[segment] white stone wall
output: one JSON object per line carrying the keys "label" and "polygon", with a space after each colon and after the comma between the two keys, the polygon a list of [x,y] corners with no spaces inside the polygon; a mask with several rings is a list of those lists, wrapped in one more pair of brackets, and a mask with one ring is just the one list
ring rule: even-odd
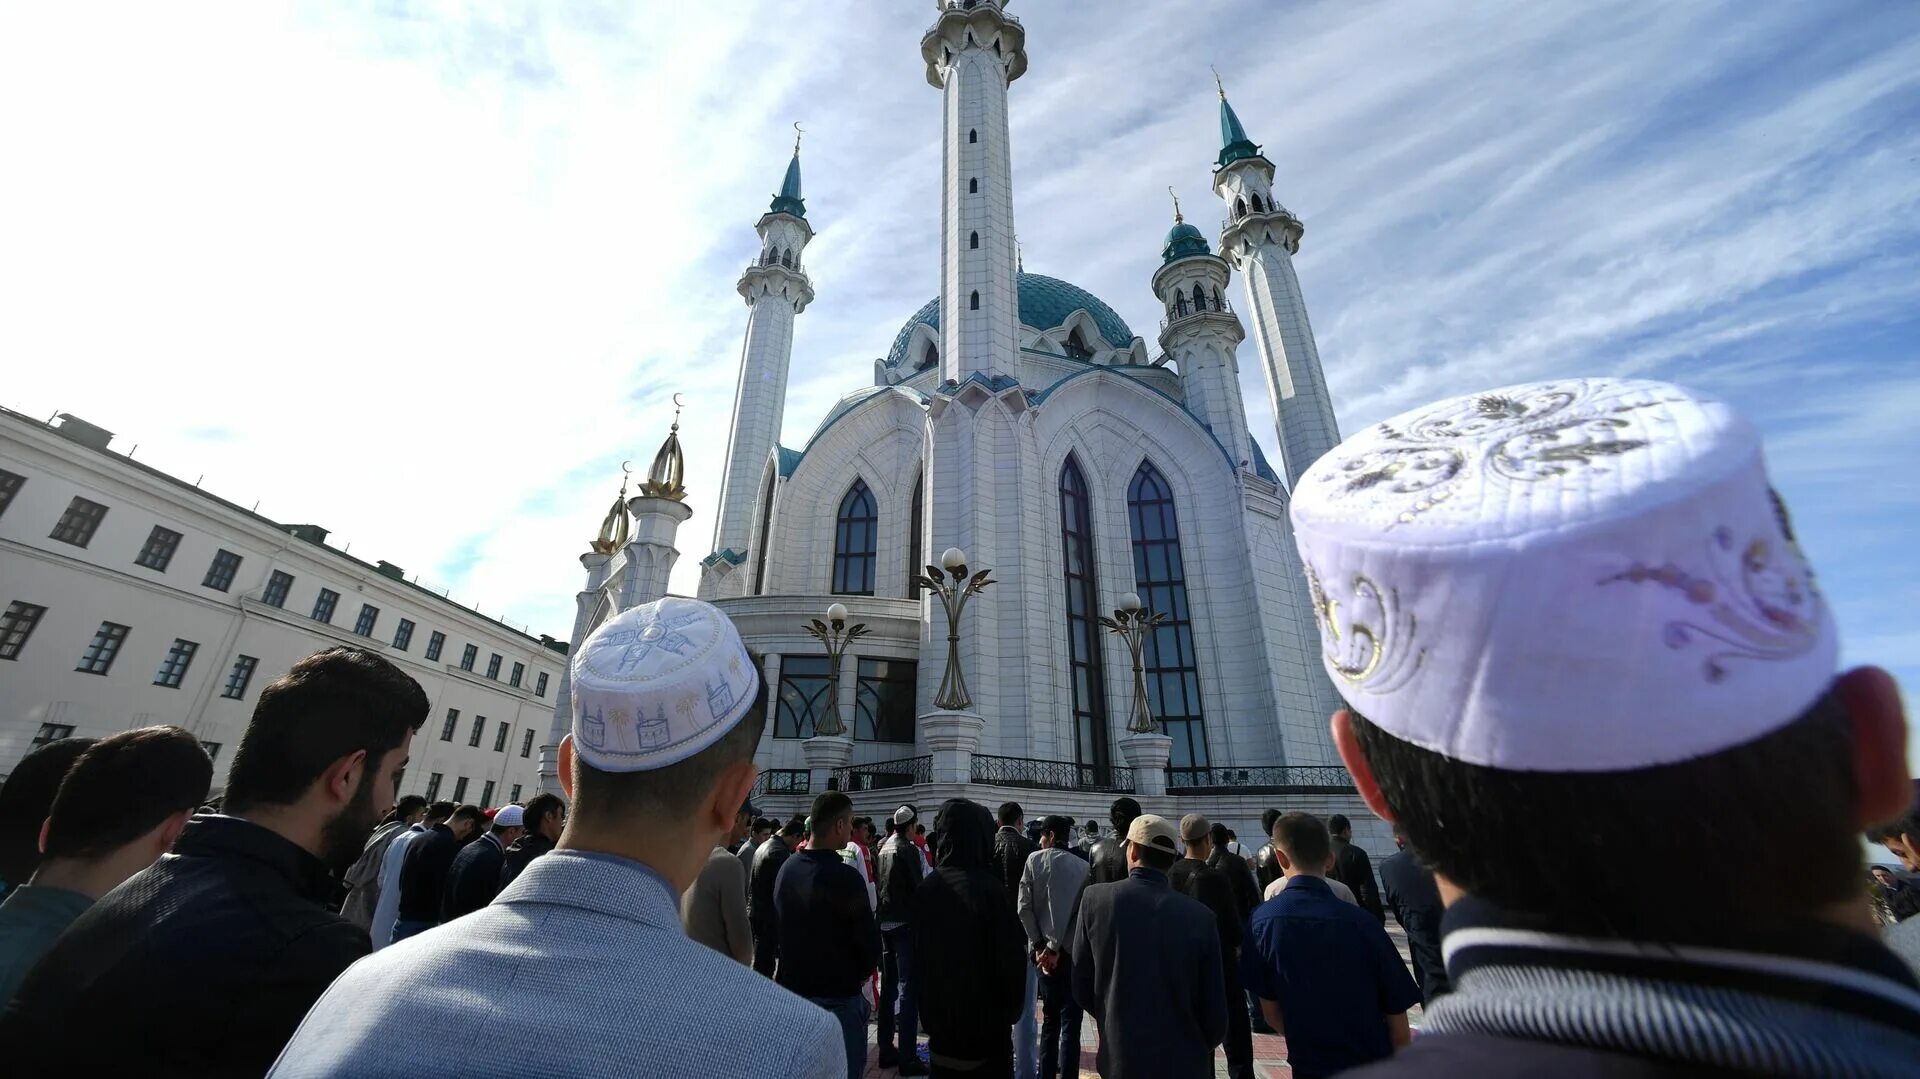
{"label": "white stone wall", "polygon": [[[458,777],[469,778],[468,801],[478,801],[487,780],[496,783],[493,805],[503,804],[516,784],[527,798],[538,789],[537,755],[521,753],[531,730],[535,749],[546,734],[565,658],[531,638],[332,549],[293,537],[263,518],[109,453],[74,444],[34,420],[0,412],[0,468],[28,478],[0,519],[0,606],[18,600],[48,608],[17,659],[0,662],[0,772],[23,757],[43,723],[71,725],[75,736],[98,737],[146,724],[178,724],[221,746],[215,762],[214,788],[220,787],[261,691],[299,659],[337,643],[366,648],[388,658],[423,686],[432,707],[414,742],[401,793],[423,793],[433,772],[443,774],[439,796],[448,798]],[[50,539],[48,533],[76,494],[109,507],[106,517],[85,549]],[[74,670],[102,620],[131,626],[129,636],[104,677]],[[184,534],[164,573],[134,563],[155,524]],[[177,637],[199,645],[179,688],[154,685],[155,675]],[[243,556],[232,587],[224,593],[202,585],[209,565],[220,548]],[[258,666],[241,700],[222,696],[237,655],[257,657]],[[273,570],[291,572],[295,581],[282,609],[259,599]],[[331,625],[309,617],[322,586],[341,595]],[[380,609],[371,637],[353,633],[363,603]],[[439,661],[427,661],[424,653],[435,630],[447,634]],[[416,624],[405,651],[393,644],[402,617]],[[473,673],[458,668],[465,645],[479,647]],[[452,739],[440,737],[449,708],[460,712]],[[479,747],[467,745],[475,718],[486,717]],[[489,657],[502,656],[498,681],[485,678]],[[526,665],[520,688],[507,684],[515,662]],[[501,723],[509,731],[503,751],[494,749]]]}
{"label": "white stone wall", "polygon": [[1019,315],[1016,283],[1017,263],[1007,111],[1008,55],[994,49],[988,33],[956,30],[948,34],[946,59],[942,66],[944,131],[942,230],[942,368],[945,378],[959,380],[974,372],[1012,374],[1016,368]]}
{"label": "white stone wall", "polygon": [[1339,442],[1339,435],[1297,275],[1285,246],[1269,238],[1249,246],[1241,263],[1257,345],[1268,377],[1269,392],[1276,415],[1285,476],[1291,487],[1309,466]]}

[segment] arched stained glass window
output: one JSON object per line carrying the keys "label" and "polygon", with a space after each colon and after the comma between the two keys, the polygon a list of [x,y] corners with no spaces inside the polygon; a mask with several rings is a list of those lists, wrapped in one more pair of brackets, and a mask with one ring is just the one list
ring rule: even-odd
{"label": "arched stained glass window", "polygon": [[909,527],[910,547],[907,570],[908,582],[908,597],[917,599],[922,593],[918,578],[924,559],[923,478],[917,478],[911,498]]}
{"label": "arched stained glass window", "polygon": [[874,497],[862,479],[856,479],[840,504],[837,517],[833,566],[832,592],[836,594],[873,595],[877,521],[877,511]]}
{"label": "arched stained glass window", "polygon": [[1128,500],[1136,590],[1146,608],[1167,618],[1144,641],[1143,660],[1151,709],[1173,741],[1169,765],[1170,785],[1200,785],[1206,782],[1208,760],[1203,727],[1203,714],[1176,509],[1171,488],[1151,462],[1143,462],[1129,485]]}
{"label": "arched stained glass window", "polygon": [[1068,652],[1076,754],[1083,785],[1107,785],[1111,783],[1105,684],[1098,622],[1099,606],[1095,554],[1088,488],[1076,460],[1070,455],[1062,467],[1059,484],[1061,533],[1067,619]]}
{"label": "arched stained glass window", "polygon": [[753,594],[758,595],[764,593],[767,550],[770,545],[770,522],[776,475],[770,474],[763,494],[755,566]]}

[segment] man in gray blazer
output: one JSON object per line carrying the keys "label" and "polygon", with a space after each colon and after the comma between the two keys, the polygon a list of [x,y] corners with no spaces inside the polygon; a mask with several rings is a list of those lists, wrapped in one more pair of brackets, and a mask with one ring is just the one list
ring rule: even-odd
{"label": "man in gray blazer", "polygon": [[[537,859],[490,905],[453,923],[394,944],[348,969],[315,1005],[273,1068],[274,1076],[539,1075],[844,1079],[847,1063],[841,1029],[828,1013],[684,934],[678,902],[729,828],[757,773],[751,757],[766,722],[759,667],[726,617],[707,603],[671,597],[625,611],[595,630],[572,660],[573,732],[559,745],[559,776],[573,808],[557,849]],[[748,1027],[777,1033],[748,1048],[715,1032]]]}

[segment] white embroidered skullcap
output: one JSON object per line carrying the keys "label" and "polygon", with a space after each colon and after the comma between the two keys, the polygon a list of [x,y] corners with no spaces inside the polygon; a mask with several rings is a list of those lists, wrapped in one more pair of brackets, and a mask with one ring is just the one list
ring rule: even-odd
{"label": "white embroidered skullcap", "polygon": [[572,726],[575,750],[586,763],[601,771],[632,772],[663,768],[705,749],[734,727],[754,704],[757,680],[753,662],[731,621],[712,605],[693,599],[669,597],[619,613],[596,629],[582,645],[571,666]]}
{"label": "white embroidered skullcap", "polygon": [[1301,477],[1290,510],[1322,639],[1324,664],[1337,689],[1365,718],[1395,737],[1463,762],[1513,770],[1611,772],[1682,761],[1746,743],[1792,721],[1825,691],[1835,673],[1838,645],[1834,623],[1767,479],[1757,432],[1726,404],[1668,384],[1644,380],[1588,379],[1528,384],[1444,401],[1372,426],[1329,452]]}

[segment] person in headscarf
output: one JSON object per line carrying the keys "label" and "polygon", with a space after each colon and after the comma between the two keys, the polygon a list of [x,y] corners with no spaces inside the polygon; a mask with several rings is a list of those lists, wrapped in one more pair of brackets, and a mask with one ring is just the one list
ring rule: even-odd
{"label": "person in headscarf", "polygon": [[1025,984],[1025,936],[1004,885],[992,867],[995,820],[983,805],[964,799],[951,799],[941,806],[936,822],[935,867],[916,889],[913,919],[914,976],[921,1023],[929,1037],[930,1062],[934,1076],[1001,1077],[1011,1075],[1011,1028],[1018,1018]]}

